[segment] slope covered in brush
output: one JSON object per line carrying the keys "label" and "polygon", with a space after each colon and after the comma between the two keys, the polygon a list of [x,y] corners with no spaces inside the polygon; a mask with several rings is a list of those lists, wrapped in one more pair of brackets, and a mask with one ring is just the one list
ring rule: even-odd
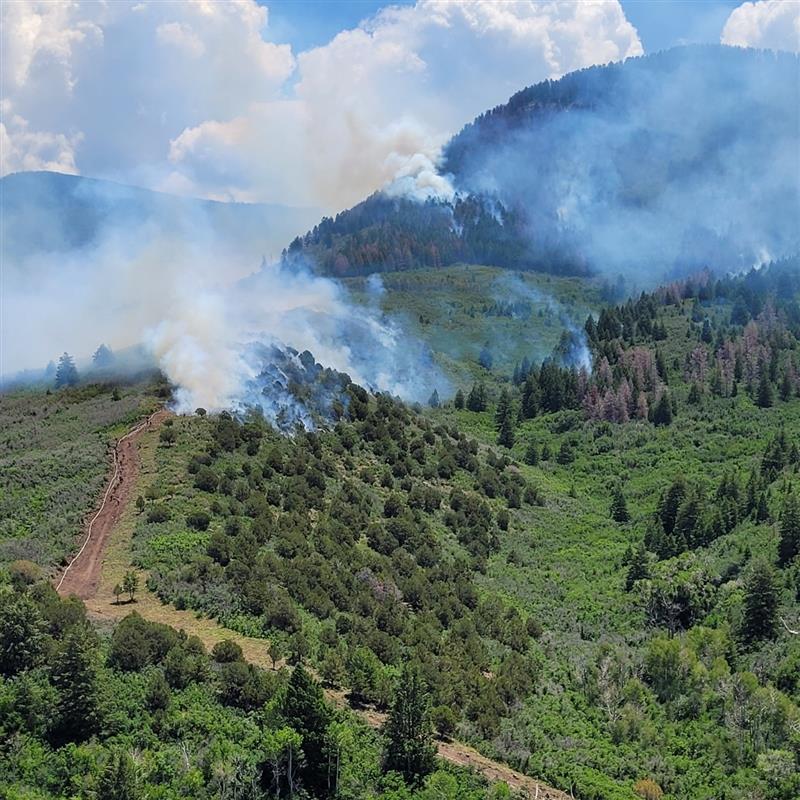
{"label": "slope covered in brush", "polygon": [[798,248],[797,225],[800,201],[795,177],[800,166],[796,112],[800,98],[797,56],[710,46],[680,48],[608,66],[593,67],[527,88],[464,128],[445,148],[440,172],[451,177],[456,196],[422,203],[379,193],[333,219],[327,218],[287,250],[287,259],[304,253],[325,273],[348,275],[464,261],[564,273],[607,272],[634,273],[647,263],[653,283],[664,275],[707,267],[726,269],[748,267],[767,258],[793,254]]}

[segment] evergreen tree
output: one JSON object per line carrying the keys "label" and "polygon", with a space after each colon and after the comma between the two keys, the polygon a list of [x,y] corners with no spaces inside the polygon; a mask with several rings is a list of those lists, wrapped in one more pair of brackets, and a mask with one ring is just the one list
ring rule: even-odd
{"label": "evergreen tree", "polygon": [[466,408],[471,411],[478,412],[486,411],[486,390],[483,382],[479,382],[473,386],[466,400]]}
{"label": "evergreen tree", "polygon": [[570,443],[566,440],[564,440],[559,449],[557,456],[557,462],[562,465],[566,465],[572,463],[575,457]]}
{"label": "evergreen tree", "polygon": [[27,596],[23,595],[13,599],[7,596],[0,600],[0,675],[10,677],[36,667],[44,653],[46,630],[46,625],[37,606]]}
{"label": "evergreen tree", "polygon": [[110,758],[100,778],[97,790],[97,800],[138,800],[143,796],[139,790],[135,764],[128,753],[121,751],[116,751]]}
{"label": "evergreen tree", "polygon": [[67,386],[72,386],[77,384],[79,379],[78,373],[72,357],[65,351],[59,359],[55,377],[55,384],[56,388],[61,388]]}
{"label": "evergreen tree", "polygon": [[435,767],[435,747],[433,743],[433,730],[430,717],[428,701],[419,672],[415,667],[406,665],[399,677],[393,703],[384,730],[386,745],[384,764],[386,770],[399,772],[410,785],[418,785]]}
{"label": "evergreen tree", "polygon": [[785,499],[782,511],[779,546],[779,562],[781,566],[786,566],[800,554],[800,504],[796,494],[790,492]]}
{"label": "evergreen tree", "polygon": [[497,442],[499,444],[508,448],[512,447],[514,443],[514,426],[513,411],[510,397],[508,391],[504,388],[501,393],[499,399],[495,417],[499,429]]}
{"label": "evergreen tree", "polygon": [[104,344],[101,344],[93,354],[92,359],[94,367],[98,369],[108,368],[114,363],[114,355],[111,349]]}
{"label": "evergreen tree", "polygon": [[525,462],[529,465],[533,466],[537,464],[539,460],[539,455],[536,443],[532,441],[528,445],[526,449],[525,456]]}
{"label": "evergreen tree", "polygon": [[769,520],[769,511],[766,492],[761,491],[756,508],[755,515],[755,522],[765,522]]}
{"label": "evergreen tree", "polygon": [[58,692],[59,697],[55,711],[54,732],[58,740],[69,741],[82,741],[89,737],[97,728],[99,720],[98,687],[93,647],[87,631],[79,629],[70,633],[65,640],[61,654],[56,660],[52,672],[52,682]]}
{"label": "evergreen tree", "polygon": [[636,581],[646,579],[650,577],[649,564],[647,552],[644,543],[641,543],[631,558],[626,577],[626,590],[631,591],[635,585]]}
{"label": "evergreen tree", "polygon": [[610,514],[613,520],[620,523],[625,523],[629,521],[630,517],[624,495],[620,486],[616,486],[613,491],[612,495],[612,499],[610,507]]}
{"label": "evergreen tree", "polygon": [[774,393],[772,385],[769,378],[767,370],[762,368],[756,395],[756,402],[759,407],[764,408],[770,408],[774,403]]}
{"label": "evergreen tree", "polygon": [[665,357],[662,350],[659,347],[656,351],[656,356],[655,363],[658,376],[665,382],[667,382],[667,366]]}
{"label": "evergreen tree", "polygon": [[304,761],[299,770],[299,775],[308,790],[315,796],[335,793],[335,786],[330,792],[328,768],[328,727],[331,721],[331,714],[320,685],[307,671],[302,665],[298,664],[293,670],[287,686],[281,709],[282,716],[286,724],[300,735]]}
{"label": "evergreen tree", "polygon": [[479,355],[479,363],[483,368],[487,370],[491,370],[493,363],[493,355],[486,344],[482,349]]}
{"label": "evergreen tree", "polygon": [[428,405],[432,408],[440,408],[440,401],[438,391],[434,389],[428,401]]}
{"label": "evergreen tree", "polygon": [[793,393],[793,387],[789,371],[788,369],[784,371],[780,389],[780,397],[782,401],[786,401],[790,399]]}
{"label": "evergreen tree", "polygon": [[655,426],[667,426],[671,424],[673,417],[672,407],[667,392],[663,392],[660,398],[653,408],[652,415],[652,421]]}
{"label": "evergreen tree", "polygon": [[749,573],[744,582],[744,594],[742,632],[742,637],[745,643],[750,644],[760,640],[771,638],[775,633],[777,621],[778,595],[778,588],[773,568],[764,559],[758,559],[751,566]]}
{"label": "evergreen tree", "polygon": [[501,391],[495,413],[495,425],[500,426],[503,420],[508,414],[511,408],[511,400],[508,390],[504,387]]}
{"label": "evergreen tree", "polygon": [[454,399],[454,407],[460,410],[464,408],[465,404],[465,400],[464,396],[463,391],[459,388],[456,393]]}

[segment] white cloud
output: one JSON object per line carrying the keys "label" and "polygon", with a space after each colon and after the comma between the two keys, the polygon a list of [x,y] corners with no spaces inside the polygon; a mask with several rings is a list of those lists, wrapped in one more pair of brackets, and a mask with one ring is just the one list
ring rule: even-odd
{"label": "white cloud", "polygon": [[17,113],[36,130],[52,132],[74,147],[73,162],[81,172],[212,197],[323,206],[332,211],[354,202],[399,175],[404,183],[429,192],[437,187],[433,166],[442,143],[465,122],[524,86],[582,67],[642,53],[641,43],[617,0],[548,3],[529,0],[450,2],[420,0],[415,6],[386,8],[353,30],[342,31],[326,45],[294,56],[288,46],[268,42],[268,11],[253,0],[86,4],[55,1],[3,3],[4,63],[15,77],[7,91]]}
{"label": "white cloud", "polygon": [[[397,176],[420,176],[420,189],[433,188],[431,167],[444,141],[466,121],[524,86],[582,67],[641,54],[641,42],[617,2],[453,2],[422,0],[412,7],[388,7],[356,29],[341,32],[327,45],[299,54],[294,94],[298,105],[284,120],[280,118],[283,102],[266,113],[276,122],[265,128],[265,107],[230,121],[211,120],[184,132],[172,142],[170,157],[179,169],[192,169],[201,191],[211,191],[213,183],[202,181],[208,174],[199,163],[233,164],[226,176],[226,185],[236,181],[244,153],[256,175],[273,172],[277,161],[296,165],[309,177],[307,184],[292,178],[289,191],[293,202],[322,205],[332,211],[353,203]],[[277,186],[281,181],[261,185],[261,192]]]}
{"label": "white cloud", "polygon": [[169,22],[159,25],[156,29],[156,35],[160,43],[170,46],[174,46],[184,51],[189,55],[197,59],[205,53],[205,47],[201,39],[193,30],[190,26],[177,22]]}
{"label": "white cloud", "polygon": [[3,120],[0,124],[0,176],[12,172],[34,170],[52,170],[64,173],[76,174],[75,151],[82,138],[81,133],[75,133],[70,136],[64,134],[31,130],[27,120],[13,113],[10,102],[5,99],[0,106]]}
{"label": "white cloud", "polygon": [[79,129],[85,136],[75,156],[81,173],[152,183],[166,166],[169,141],[187,128],[215,118],[229,119],[244,112],[252,103],[276,98],[296,66],[290,46],[266,41],[267,10],[250,0],[133,3],[116,0],[112,3],[21,0],[2,4],[2,71],[9,78],[3,88],[15,109],[35,129],[58,132],[69,138]]}
{"label": "white cloud", "polygon": [[732,11],[724,27],[721,38],[723,44],[746,47],[800,52],[800,3],[795,0],[758,0],[758,2],[746,2]]}

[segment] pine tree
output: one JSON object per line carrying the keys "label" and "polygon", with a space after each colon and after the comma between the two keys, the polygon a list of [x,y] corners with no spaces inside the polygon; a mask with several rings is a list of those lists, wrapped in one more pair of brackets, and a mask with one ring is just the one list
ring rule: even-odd
{"label": "pine tree", "polygon": [[59,388],[76,385],[79,379],[78,373],[72,357],[65,351],[59,359],[55,377],[55,387]]}
{"label": "pine tree", "polygon": [[465,400],[464,396],[463,391],[459,388],[456,393],[454,399],[454,407],[459,410],[463,409],[465,405]]}
{"label": "pine tree", "polygon": [[538,463],[539,459],[539,455],[536,443],[532,441],[528,445],[526,449],[525,456],[525,462],[529,465],[534,466]]}
{"label": "pine tree", "polygon": [[541,455],[541,460],[546,462],[550,460],[551,456],[551,451],[549,446],[546,441],[542,448]]}
{"label": "pine tree", "polygon": [[610,514],[613,520],[620,523],[625,523],[630,520],[630,516],[627,507],[626,501],[623,493],[621,487],[617,486],[613,489],[612,500],[610,507]]}
{"label": "pine tree", "polygon": [[101,369],[110,367],[114,361],[114,355],[111,349],[104,344],[101,344],[92,356],[92,360],[95,368]]}
{"label": "pine tree", "polygon": [[779,565],[785,566],[795,559],[800,553],[800,503],[795,493],[789,493],[785,499],[782,511],[779,546]]}
{"label": "pine tree", "polygon": [[636,581],[646,579],[650,577],[648,556],[643,542],[640,545],[632,556],[626,577],[626,590],[631,591],[635,585]]}
{"label": "pine tree", "polygon": [[671,424],[673,417],[672,407],[667,392],[664,391],[652,411],[652,421],[655,426],[667,426]]}
{"label": "pine tree", "polygon": [[755,522],[765,522],[769,520],[769,511],[766,492],[761,491],[756,508],[755,517]]}
{"label": "pine tree", "polygon": [[499,427],[497,443],[508,448],[513,447],[514,441],[514,428],[513,411],[510,397],[508,391],[504,388],[501,392],[495,416],[496,423]]}
{"label": "pine tree", "polygon": [[786,401],[790,399],[793,393],[793,386],[789,370],[785,368],[780,390],[780,397],[782,401]]}
{"label": "pine tree", "polygon": [[770,408],[774,403],[774,393],[772,385],[769,379],[767,370],[762,368],[756,396],[756,402],[759,407],[764,408]]}
{"label": "pine tree", "polygon": [[67,636],[61,653],[55,661],[52,673],[52,682],[58,692],[58,700],[55,710],[55,728],[56,738],[65,741],[82,741],[89,737],[97,728],[99,720],[98,683],[93,649],[87,632],[79,629],[74,631]]}
{"label": "pine tree", "polygon": [[473,386],[466,400],[466,408],[471,411],[478,412],[486,411],[486,391],[483,382],[479,382]]}
{"label": "pine tree", "polygon": [[440,401],[438,391],[434,389],[428,401],[429,407],[434,408],[440,408]]}
{"label": "pine tree", "polygon": [[430,717],[428,700],[424,690],[419,671],[414,667],[406,665],[399,677],[393,703],[384,730],[386,741],[384,764],[386,770],[399,772],[408,784],[417,785],[435,768],[435,747],[433,743],[433,730]]}
{"label": "pine tree", "polygon": [[750,644],[760,640],[771,638],[775,633],[777,621],[778,595],[778,588],[773,568],[764,559],[758,559],[752,565],[744,583],[744,596],[742,630],[742,637],[745,643]]}
{"label": "pine tree", "polygon": [[46,626],[38,607],[27,596],[23,595],[15,599],[5,595],[0,603],[0,675],[11,677],[34,667],[39,663],[44,653],[45,646]]}
{"label": "pine tree", "polygon": [[100,778],[97,790],[97,800],[138,800],[142,796],[139,789],[135,765],[130,755],[122,751],[117,751],[110,758]]}
{"label": "pine tree", "polygon": [[293,670],[287,686],[281,709],[282,716],[286,724],[301,736],[303,752],[305,759],[299,771],[299,775],[308,790],[316,797],[328,793],[328,743],[327,732],[331,719],[330,709],[325,700],[321,686],[307,671],[302,665],[297,665]]}

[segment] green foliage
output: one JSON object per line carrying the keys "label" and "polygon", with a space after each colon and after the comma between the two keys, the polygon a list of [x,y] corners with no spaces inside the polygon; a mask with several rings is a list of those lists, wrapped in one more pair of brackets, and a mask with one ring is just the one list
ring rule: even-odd
{"label": "green foliage", "polygon": [[774,636],[777,625],[778,587],[773,568],[764,559],[759,559],[752,564],[744,582],[744,595],[742,629],[742,639],[748,644]]}
{"label": "green foliage", "polygon": [[46,628],[44,620],[36,605],[23,594],[16,597],[0,596],[0,675],[10,677],[33,668],[39,663],[44,653]]}
{"label": "green foliage", "polygon": [[139,800],[142,796],[138,786],[137,770],[134,762],[129,753],[118,751],[113,753],[101,776],[98,786],[97,793],[98,800]]}
{"label": "green foliage", "polygon": [[416,667],[406,665],[399,677],[395,691],[395,695],[384,730],[386,746],[384,769],[401,773],[407,783],[414,785],[418,784],[434,769],[435,757],[428,699],[425,692],[420,674]]}

